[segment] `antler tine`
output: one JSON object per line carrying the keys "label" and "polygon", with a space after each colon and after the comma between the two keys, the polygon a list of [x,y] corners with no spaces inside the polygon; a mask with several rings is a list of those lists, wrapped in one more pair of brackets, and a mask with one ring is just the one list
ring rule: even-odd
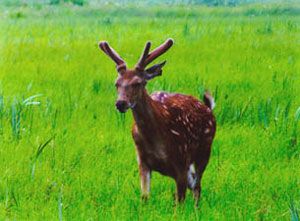
{"label": "antler tine", "polygon": [[144,50],[136,66],[137,69],[144,69],[146,65],[145,66],[145,61],[149,53],[150,48],[151,46],[151,42],[148,41],[145,46]]}
{"label": "antler tine", "polygon": [[147,57],[144,63],[145,66],[152,62],[155,59],[164,53],[172,46],[174,42],[173,39],[170,38],[168,39],[161,45],[152,51]]}
{"label": "antler tine", "polygon": [[99,45],[100,49],[108,55],[117,65],[117,70],[120,71],[122,69],[126,69],[126,65],[125,61],[121,58],[115,50],[109,46],[108,42],[104,41],[103,41],[99,43]]}

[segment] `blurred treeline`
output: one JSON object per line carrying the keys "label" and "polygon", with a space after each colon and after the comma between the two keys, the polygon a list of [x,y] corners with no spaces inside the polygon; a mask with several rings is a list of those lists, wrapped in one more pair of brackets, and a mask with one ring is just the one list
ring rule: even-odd
{"label": "blurred treeline", "polygon": [[218,6],[235,6],[254,3],[257,4],[265,4],[274,3],[278,4],[287,3],[299,3],[299,0],[0,0],[0,4],[6,6],[11,6],[34,5],[52,5],[67,4],[71,4],[80,6],[89,5],[95,6],[106,5],[141,5],[139,6],[148,5],[195,5]]}

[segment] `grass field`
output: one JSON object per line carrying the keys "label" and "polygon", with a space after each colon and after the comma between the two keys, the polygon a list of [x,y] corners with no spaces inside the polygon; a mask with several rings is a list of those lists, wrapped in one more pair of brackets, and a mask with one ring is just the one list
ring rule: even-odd
{"label": "grass field", "polygon": [[[300,138],[299,134],[300,106],[300,26],[299,4],[291,7],[267,5],[230,8],[209,8],[197,6],[156,7],[142,8],[129,7],[124,9],[107,6],[102,8],[63,6],[15,7],[0,7],[0,220],[299,220],[300,196]],[[98,40],[107,39],[132,67],[137,60],[147,39],[156,46],[170,36],[176,41],[171,50],[158,60],[168,59],[163,76],[150,82],[147,87],[149,91],[162,90],[185,93],[200,97],[207,87],[216,99],[217,106],[214,112],[217,119],[217,131],[210,163],[203,177],[203,196],[198,210],[194,208],[192,194],[188,194],[186,201],[182,206],[174,206],[173,195],[175,188],[173,180],[154,173],[152,179],[150,200],[143,204],[140,198],[140,187],[134,146],[130,133],[132,121],[131,112],[121,116],[114,108],[115,96],[114,80],[117,76],[112,62],[97,47]]]}

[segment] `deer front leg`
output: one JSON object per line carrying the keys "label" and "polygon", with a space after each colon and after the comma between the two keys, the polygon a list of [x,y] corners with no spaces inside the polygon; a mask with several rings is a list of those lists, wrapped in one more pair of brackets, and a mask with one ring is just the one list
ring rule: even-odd
{"label": "deer front leg", "polygon": [[144,163],[139,160],[139,171],[141,183],[141,187],[142,195],[141,195],[143,200],[147,200],[149,196],[150,192],[150,185],[151,175],[151,171]]}

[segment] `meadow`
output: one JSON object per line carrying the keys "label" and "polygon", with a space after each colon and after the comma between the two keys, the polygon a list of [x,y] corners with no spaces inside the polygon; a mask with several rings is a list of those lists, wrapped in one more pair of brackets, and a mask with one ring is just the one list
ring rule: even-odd
{"label": "meadow", "polygon": [[[0,220],[299,220],[300,198],[300,143],[299,139],[300,103],[300,5],[254,5],[229,8],[218,8],[199,6],[114,7],[110,5],[97,8],[66,5],[54,6],[39,6],[0,7]],[[194,207],[192,195],[188,194],[185,204],[174,206],[175,183],[170,179],[154,172],[151,187],[151,196],[147,202],[141,202],[138,170],[134,147],[130,132],[132,123],[131,113],[119,114],[114,107],[116,96],[114,81],[117,75],[112,61],[100,51],[97,45],[100,40],[107,39],[131,67],[135,64],[147,40],[151,40],[155,47],[169,37],[175,39],[175,45],[158,61],[167,60],[163,75],[149,83],[147,87],[149,92],[161,90],[190,94],[201,99],[204,90],[209,88],[216,100],[217,132],[209,165],[204,174],[202,198],[199,209]]]}

